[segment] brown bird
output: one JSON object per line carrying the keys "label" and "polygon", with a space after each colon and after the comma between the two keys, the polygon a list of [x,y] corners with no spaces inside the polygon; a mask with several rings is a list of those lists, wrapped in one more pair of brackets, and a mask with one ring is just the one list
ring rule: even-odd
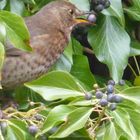
{"label": "brown bird", "polygon": [[86,24],[90,24],[90,22],[84,19],[80,19],[79,16],[83,15],[84,13],[76,8],[74,5],[66,1],[62,0],[58,0],[52,2],[48,4],[39,11],[39,12],[32,16],[25,19],[25,22],[27,26],[31,36],[30,39],[30,44],[34,51],[30,52],[24,52],[15,48],[10,44],[6,46],[6,56],[4,64],[2,71],[2,80],[1,82],[4,89],[14,88],[19,85],[37,78],[42,75],[46,73],[51,66],[53,64],[54,64],[63,52],[69,41],[70,37],[73,27],[77,25],[82,23]]}

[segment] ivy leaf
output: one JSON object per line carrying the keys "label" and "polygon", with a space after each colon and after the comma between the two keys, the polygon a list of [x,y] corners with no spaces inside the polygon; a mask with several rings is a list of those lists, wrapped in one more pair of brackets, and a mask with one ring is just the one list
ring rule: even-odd
{"label": "ivy leaf", "polygon": [[10,11],[19,15],[23,15],[24,9],[25,9],[24,2],[23,1],[15,0],[10,0]]}
{"label": "ivy leaf", "polygon": [[137,41],[131,41],[131,49],[130,56],[133,56],[140,55],[140,43]]}
{"label": "ivy leaf", "polygon": [[8,121],[9,127],[8,125],[9,129],[8,131],[7,140],[9,137],[9,140],[12,139],[13,136],[13,139],[18,140],[26,140],[26,139],[29,134],[27,133],[28,131],[26,125],[27,124],[23,121],[15,119],[12,119]]}
{"label": "ivy leaf", "polygon": [[79,82],[71,75],[67,72],[61,71],[53,71],[32,82],[24,84],[28,87],[38,93],[46,100],[50,100],[65,99],[71,97],[84,96],[84,94],[82,90],[81,91],[81,86]]}
{"label": "ivy leaf", "polygon": [[133,6],[129,8],[124,8],[125,12],[132,18],[137,21],[140,21],[140,1],[138,0],[133,0]]}
{"label": "ivy leaf", "polygon": [[117,18],[120,23],[124,28],[125,24],[125,21],[123,11],[122,4],[121,0],[110,0],[111,4],[109,8],[105,10],[104,9],[102,13],[105,15],[112,16],[113,16]]}
{"label": "ivy leaf", "polygon": [[3,65],[5,53],[4,47],[2,43],[0,41],[0,90],[2,88],[1,83],[1,77],[2,79],[1,74],[1,70]]}
{"label": "ivy leaf", "polygon": [[47,118],[44,123],[42,128],[40,129],[43,130],[39,133],[38,134],[37,136],[41,135],[47,132],[54,127],[67,120],[67,115],[72,112],[75,108],[75,107],[68,106],[62,105],[58,106],[57,106],[50,111],[47,117]]}
{"label": "ivy leaf", "polygon": [[85,11],[89,11],[90,7],[89,0],[80,0],[80,2],[79,4],[79,0],[68,0],[71,2],[77,6],[75,7],[77,7],[81,10]]}
{"label": "ivy leaf", "polygon": [[81,55],[74,55],[73,58],[73,64],[71,70],[71,74],[73,75],[82,82],[86,85],[87,85],[88,88],[91,89],[93,88],[93,84],[96,83],[95,79],[93,75],[90,70],[89,63],[88,65],[88,60],[85,56]]}
{"label": "ivy leaf", "polygon": [[30,46],[29,45],[29,40],[30,36],[27,28],[25,24],[23,19],[19,16],[6,11],[0,11],[0,24],[4,25],[6,32],[7,37],[10,41],[15,47],[23,50],[30,51],[32,50]]}
{"label": "ivy leaf", "polygon": [[5,5],[6,7],[7,1],[8,0],[4,0],[0,1],[0,10],[4,9]]}
{"label": "ivy leaf", "polygon": [[103,137],[103,140],[108,140],[112,139],[113,136],[113,140],[119,140],[119,138],[118,138],[115,126],[113,122],[108,123],[110,124],[105,128],[105,133]]}
{"label": "ivy leaf", "polygon": [[120,92],[122,93],[120,95],[124,97],[126,99],[132,101],[139,106],[140,106],[140,93],[139,95],[140,91],[140,87],[138,86],[136,87],[131,87],[126,89]]}
{"label": "ivy leaf", "polygon": [[128,112],[125,111],[125,110],[118,108],[120,109],[118,109],[112,113],[112,117],[113,116],[115,121],[115,125],[120,127],[120,128],[124,133],[121,134],[124,135],[127,137],[128,137],[128,139],[134,140],[138,139],[138,136],[136,131],[131,121],[130,122],[130,117],[128,113]]}
{"label": "ivy leaf", "polygon": [[93,110],[92,108],[85,107],[81,107],[77,109],[76,109],[67,116],[67,121],[62,125],[60,127],[57,131],[58,132],[54,133],[51,137],[50,135],[50,138],[62,138],[66,137],[75,131],[80,129],[84,127],[86,123],[89,118],[89,117]]}
{"label": "ivy leaf", "polygon": [[107,65],[109,69],[111,77],[117,82],[121,79],[124,70],[127,65],[127,63],[130,51],[130,38],[126,32],[120,25],[113,17],[105,16],[107,17],[102,18],[99,25],[98,26],[91,29],[88,36],[88,39],[91,45],[96,56],[99,60],[100,61]]}

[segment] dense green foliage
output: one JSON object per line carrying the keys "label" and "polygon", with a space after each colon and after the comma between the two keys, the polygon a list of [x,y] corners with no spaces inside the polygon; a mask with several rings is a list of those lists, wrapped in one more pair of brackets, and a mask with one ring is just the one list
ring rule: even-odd
{"label": "dense green foliage", "polygon": [[[110,76],[104,77],[103,76],[94,74],[91,70],[87,57],[83,55],[84,47],[76,40],[72,37],[70,42],[64,53],[49,73],[34,81],[25,84],[25,87],[15,89],[14,93],[9,93],[18,104],[18,109],[12,106],[0,111],[0,124],[1,128],[0,135],[0,140],[37,140],[56,139],[58,138],[67,140],[69,139],[78,140],[88,140],[92,139],[101,140],[140,140],[140,123],[139,119],[140,115],[140,70],[138,62],[139,58],[135,56],[140,55],[140,29],[138,33],[135,29],[139,25],[140,19],[140,0],[135,0],[122,2],[121,0],[110,0],[111,6],[97,15],[97,21],[96,26],[88,28],[88,41],[92,48],[94,54],[100,62],[106,64],[109,70]],[[27,43],[30,37],[26,26],[22,17],[33,15],[36,11],[52,0],[1,0],[0,5],[0,70],[2,67],[5,54],[4,47],[4,43],[7,37],[13,45],[18,48],[27,51],[31,51],[30,45]],[[123,77],[124,71],[127,66],[132,70],[132,76],[127,77],[126,84],[122,86],[118,84],[114,85],[114,91],[118,96],[124,98],[122,102],[117,104],[116,110],[112,111],[106,106],[102,107],[95,93],[96,89],[99,88],[104,94],[105,97],[107,80],[112,79],[117,83]],[[89,0],[69,0],[82,10],[89,11],[90,9],[90,5]],[[128,61],[130,57],[135,60],[136,68],[130,65]],[[86,97],[88,93],[93,95],[90,97]],[[29,131],[29,125],[32,130]],[[94,84],[98,83],[99,87]],[[99,71],[105,71],[103,69]],[[37,131],[35,135],[33,133]]]}

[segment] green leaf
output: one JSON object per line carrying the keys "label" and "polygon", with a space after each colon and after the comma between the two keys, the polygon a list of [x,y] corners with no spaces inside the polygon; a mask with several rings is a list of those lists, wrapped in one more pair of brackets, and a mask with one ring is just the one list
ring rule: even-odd
{"label": "green leaf", "polygon": [[138,0],[133,0],[133,6],[128,8],[124,8],[124,11],[132,18],[137,21],[140,21],[140,1]]}
{"label": "green leaf", "polygon": [[29,45],[29,38],[30,36],[27,28],[25,24],[23,19],[19,16],[6,11],[0,11],[0,25],[1,23],[5,26],[6,32],[6,34],[11,43],[17,48],[24,50],[30,51],[32,50],[30,46]]}
{"label": "green leaf", "polygon": [[62,71],[53,71],[32,82],[25,84],[28,87],[41,95],[45,100],[49,100],[64,99],[71,97],[84,96],[84,94],[85,93],[81,92],[81,86],[76,79],[69,74],[69,73]]}
{"label": "green leaf", "polygon": [[125,24],[125,21],[123,11],[122,4],[121,0],[110,0],[111,4],[109,8],[105,10],[104,9],[102,13],[105,15],[113,16],[117,18],[120,23],[124,28]]}
{"label": "green leaf", "polygon": [[110,122],[108,126],[106,127],[105,132],[103,139],[104,140],[111,140],[113,137],[113,140],[119,140],[119,138],[117,134],[115,129],[116,129],[113,122]]}
{"label": "green leaf", "polygon": [[134,7],[132,7],[128,9],[124,8],[126,9],[124,9],[127,14],[132,18],[137,21],[140,21],[140,10]]}
{"label": "green leaf", "polygon": [[0,10],[4,9],[5,5],[6,7],[7,1],[8,0],[4,0],[0,1]]}
{"label": "green leaf", "polygon": [[24,9],[25,9],[24,2],[20,0],[10,0],[10,11],[19,15],[23,15]]}
{"label": "green leaf", "polygon": [[131,49],[130,56],[133,56],[140,55],[140,43],[137,41],[131,41]]}
{"label": "green leaf", "polygon": [[4,140],[4,136],[2,135],[2,131],[0,129],[0,140]]}
{"label": "green leaf", "polygon": [[10,129],[9,131],[13,131],[10,133],[14,133],[12,134],[14,138],[15,136],[14,140],[16,138],[18,140],[26,140],[27,136],[27,130],[25,122],[24,122],[20,120],[14,119],[9,120],[8,122]]}
{"label": "green leaf", "polygon": [[2,43],[0,41],[0,71],[3,65],[5,53],[4,47]]}
{"label": "green leaf", "polygon": [[140,76],[137,76],[134,81],[134,85],[136,86],[140,86]]}
{"label": "green leaf", "polygon": [[4,45],[5,39],[6,41],[6,29],[4,25],[5,24],[0,23],[0,40]]}
{"label": "green leaf", "polygon": [[139,86],[137,87],[131,87],[126,89],[122,91],[121,91],[120,95],[126,99],[130,100],[131,101],[132,101],[139,106],[140,106],[140,87]]}
{"label": "green leaf", "polygon": [[71,70],[71,74],[73,75],[82,82],[90,88],[88,89],[92,89],[93,88],[93,84],[97,83],[96,82],[94,77],[90,70],[90,67],[89,66],[87,57],[86,57],[82,55],[74,55],[73,58],[73,64]]}
{"label": "green leaf", "polygon": [[124,108],[126,109],[124,110],[128,112],[130,116],[130,120],[132,123],[134,127],[139,135],[140,137],[140,123],[139,119],[140,113],[140,109],[139,111],[135,111],[135,109]]}
{"label": "green leaf", "polygon": [[5,52],[3,44],[0,42],[0,90],[2,88],[1,83],[1,77],[2,79],[1,74],[1,70],[3,65],[5,54]]}
{"label": "green leaf", "polygon": [[131,121],[130,122],[130,117],[128,113],[122,109],[117,109],[116,111],[112,112],[112,117],[113,115],[116,125],[117,125],[121,128],[119,129],[122,129],[123,133],[122,131],[122,135],[126,136],[127,134],[128,139],[134,140],[138,139],[138,136],[134,127]]}
{"label": "green leaf", "polygon": [[89,0],[79,0],[81,1],[77,0],[68,0],[71,2],[77,6],[75,7],[77,7],[81,10],[85,11],[89,11],[90,7]]}
{"label": "green leaf", "polygon": [[[82,55],[83,53],[83,46],[79,43],[81,42],[79,42],[74,38],[72,36],[71,43],[73,50],[73,54],[76,55]],[[79,32],[79,34],[80,34],[80,33]]]}
{"label": "green leaf", "polygon": [[57,131],[57,132],[52,135],[51,138],[62,138],[66,137],[75,131],[80,129],[84,127],[86,123],[89,118],[89,117],[93,110],[94,109],[86,107],[83,107],[76,109],[68,115],[67,120],[64,124],[60,126],[60,127]]}
{"label": "green leaf", "polygon": [[80,97],[77,98],[69,103],[69,105],[80,106],[92,106],[96,104],[97,104],[98,101],[94,99],[92,100],[85,100],[85,98],[84,97],[78,98]]}
{"label": "green leaf", "polygon": [[88,39],[92,47],[95,54],[99,60],[107,65],[109,69],[111,77],[117,82],[122,78],[123,72],[125,68],[127,65],[127,63],[130,51],[130,39],[127,33],[113,17],[105,16],[107,17],[102,18],[102,20],[98,26],[93,28],[90,31],[88,37]]}
{"label": "green leaf", "polygon": [[55,66],[56,67],[52,69],[55,70],[53,69],[57,70],[64,70],[70,72],[70,71],[72,64],[72,52],[73,54],[72,47],[72,42],[70,41],[69,45],[66,47],[64,52],[61,56],[57,62]]}
{"label": "green leaf", "polygon": [[37,136],[41,135],[47,132],[54,127],[67,120],[67,115],[71,113],[71,112],[76,108],[71,106],[59,105],[61,106],[57,106],[50,111],[47,117],[47,118],[44,123],[42,129],[41,127],[41,131],[40,134],[39,132]]}

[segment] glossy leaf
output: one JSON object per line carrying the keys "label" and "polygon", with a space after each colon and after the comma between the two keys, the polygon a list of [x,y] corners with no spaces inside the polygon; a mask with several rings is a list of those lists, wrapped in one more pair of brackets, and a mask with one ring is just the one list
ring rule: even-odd
{"label": "glossy leaf", "polygon": [[125,135],[123,136],[127,135],[128,139],[134,140],[138,139],[138,136],[136,131],[131,121],[130,122],[130,117],[128,113],[125,111],[121,109],[118,109],[112,113],[113,116],[115,120],[116,124],[117,125],[121,128],[124,133],[125,131],[125,134],[122,133],[122,135]]}
{"label": "glossy leaf", "polygon": [[53,71],[55,72],[51,72],[35,81],[31,82],[32,83],[27,83],[26,86],[38,93],[46,100],[67,99],[66,98],[72,97],[83,96],[84,96],[84,93],[82,93],[80,84],[76,81],[77,80],[68,73],[63,71]]}
{"label": "glossy leaf", "polygon": [[90,7],[89,0],[79,0],[81,1],[77,0],[68,0],[71,2],[76,5],[79,9],[85,11],[89,11]]}
{"label": "glossy leaf", "polygon": [[130,39],[127,33],[126,32],[114,18],[106,16],[101,21],[99,25],[97,25],[97,27],[92,29],[89,33],[88,39],[92,47],[95,54],[99,60],[107,65],[109,69],[111,77],[117,82],[121,79],[124,70],[127,65],[127,63],[130,51]]}
{"label": "glossy leaf", "polygon": [[123,11],[122,4],[121,0],[110,0],[111,4],[109,8],[105,10],[103,10],[103,14],[116,17],[120,23],[124,28],[125,24],[125,23]]}
{"label": "glossy leaf", "polygon": [[103,140],[109,140],[113,138],[113,140],[119,140],[119,137],[117,135],[116,129],[113,122],[110,122],[108,126],[106,127],[104,137],[103,135]]}
{"label": "glossy leaf", "polygon": [[134,85],[136,86],[140,86],[140,76],[137,76],[134,81]]}
{"label": "glossy leaf", "polygon": [[25,7],[23,1],[19,0],[10,0],[10,11],[19,15],[23,15],[23,14]]}
{"label": "glossy leaf", "polygon": [[126,89],[122,91],[120,95],[124,97],[124,98],[129,100],[132,101],[139,106],[140,106],[140,87],[139,86],[137,87],[131,87]]}
{"label": "glossy leaf", "polygon": [[137,41],[132,41],[131,44],[131,49],[130,56],[133,56],[140,55],[140,43]]}
{"label": "glossy leaf", "polygon": [[0,23],[0,40],[3,44],[5,42],[6,38],[6,29],[3,23]]}
{"label": "glossy leaf", "polygon": [[67,120],[64,124],[60,126],[60,127],[57,131],[57,132],[52,135],[51,138],[62,138],[66,137],[75,131],[80,129],[84,127],[93,109],[92,108],[82,107],[77,109],[76,109],[68,115]]}
{"label": "glossy leaf", "polygon": [[3,44],[0,42],[0,90],[2,88],[1,83],[1,77],[2,79],[1,74],[1,70],[4,62],[5,52]]}
{"label": "glossy leaf", "polygon": [[133,19],[137,21],[140,21],[140,1],[138,0],[133,0],[133,6],[132,6],[128,8],[124,8],[125,12]]}
{"label": "glossy leaf", "polygon": [[41,128],[41,132],[37,135],[41,135],[45,133],[54,127],[62,123],[63,121],[64,123],[67,119],[68,114],[69,114],[76,108],[71,106],[59,105],[61,106],[57,106],[50,111],[47,117],[47,118],[44,123],[43,127]]}
{"label": "glossy leaf", "polygon": [[24,50],[32,51],[30,50],[32,50],[30,46],[29,45],[29,38],[30,36],[27,28],[25,24],[23,19],[19,16],[6,11],[0,11],[0,23],[1,23],[5,26],[6,30],[6,34],[11,43],[17,48]]}
{"label": "glossy leaf", "polygon": [[95,79],[93,75],[90,70],[89,63],[88,65],[88,60],[85,56],[79,55],[74,55],[73,58],[73,63],[71,71],[72,76],[73,75],[82,82],[90,88],[88,89],[92,89],[94,84],[96,83]]}
{"label": "glossy leaf", "polygon": [[0,71],[1,69],[2,68],[5,55],[5,52],[3,44],[0,42]]}
{"label": "glossy leaf", "polygon": [[15,136],[14,140],[16,137],[16,139],[21,140],[26,140],[27,136],[27,130],[26,125],[23,121],[14,119],[13,119],[8,122],[10,129],[9,131],[13,131],[11,132],[11,136],[12,134],[14,138]]}
{"label": "glossy leaf", "polygon": [[0,3],[0,10],[4,9],[5,5],[6,7],[7,1],[8,0],[1,0]]}

